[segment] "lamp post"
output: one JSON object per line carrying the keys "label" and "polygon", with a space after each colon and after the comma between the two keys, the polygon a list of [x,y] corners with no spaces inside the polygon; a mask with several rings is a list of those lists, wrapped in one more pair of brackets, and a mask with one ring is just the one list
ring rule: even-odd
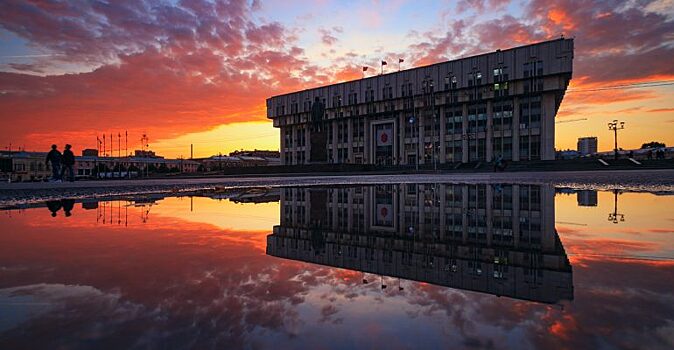
{"label": "lamp post", "polygon": [[613,120],[613,121],[608,123],[608,129],[614,131],[614,158],[618,160],[618,151],[617,134],[618,130],[620,130],[624,129],[624,125],[625,123],[624,121]]}
{"label": "lamp post", "polygon": [[[415,163],[417,173],[419,169],[418,161],[419,155],[418,146],[419,148],[418,141],[415,147]],[[414,130],[414,126],[416,122],[416,117],[413,115],[408,118],[408,122],[411,126],[412,124],[412,130]],[[418,134],[417,137],[418,139]]]}
{"label": "lamp post", "polygon": [[[427,76],[423,81],[423,87],[424,111],[426,117],[430,117],[432,114],[433,120],[433,132],[431,136],[431,156],[433,160],[434,171],[437,171],[437,154],[439,151],[435,148],[439,148],[436,142],[436,136],[439,138],[437,126],[437,121],[438,115],[435,109],[434,80]],[[426,149],[425,140],[422,140],[424,144],[424,159],[426,156]]]}
{"label": "lamp post", "polygon": [[618,212],[618,208],[617,206],[618,200],[618,196],[621,192],[617,189],[613,189],[614,199],[614,211],[608,215],[608,221],[613,223],[616,224],[620,222],[624,222],[625,220],[624,214]]}

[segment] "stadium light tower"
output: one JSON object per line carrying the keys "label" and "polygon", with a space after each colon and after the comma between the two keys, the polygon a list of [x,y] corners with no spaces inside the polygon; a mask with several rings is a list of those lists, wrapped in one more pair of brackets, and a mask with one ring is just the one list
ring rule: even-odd
{"label": "stadium light tower", "polygon": [[618,130],[620,130],[624,129],[624,125],[625,123],[624,121],[613,120],[613,121],[608,123],[608,129],[614,131],[614,158],[618,160],[618,151],[617,134]]}

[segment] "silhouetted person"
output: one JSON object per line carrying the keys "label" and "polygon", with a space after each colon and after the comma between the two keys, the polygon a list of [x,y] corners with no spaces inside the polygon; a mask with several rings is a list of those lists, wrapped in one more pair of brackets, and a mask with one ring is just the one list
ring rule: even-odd
{"label": "silhouetted person", "polygon": [[50,210],[52,218],[57,216],[57,212],[62,208],[62,204],[61,201],[47,201],[46,204],[47,208]]}
{"label": "silhouetted person", "polygon": [[494,166],[494,171],[504,171],[506,167],[506,163],[502,156],[502,155],[499,154],[495,161]]}
{"label": "silhouetted person", "polygon": [[652,159],[653,155],[653,153],[651,149],[649,149],[647,153],[647,157],[650,161]]}
{"label": "silhouetted person", "polygon": [[68,217],[72,215],[71,212],[73,209],[75,202],[73,199],[63,199],[62,201],[61,199],[62,206],[66,217]]}
{"label": "silhouetted person", "polygon": [[57,149],[57,145],[53,144],[51,147],[51,149],[47,155],[45,163],[48,165],[51,163],[52,175],[52,181],[57,181],[61,179],[61,175],[60,173],[61,169],[62,155]]}
{"label": "silhouetted person", "polygon": [[74,180],[74,169],[73,169],[75,162],[75,158],[73,153],[71,150],[71,145],[66,143],[65,149],[63,153],[62,162],[61,176],[62,180],[65,172],[68,171],[68,181],[73,182]]}
{"label": "silhouetted person", "polygon": [[629,158],[634,158],[634,151],[632,150],[630,150],[629,154]]}

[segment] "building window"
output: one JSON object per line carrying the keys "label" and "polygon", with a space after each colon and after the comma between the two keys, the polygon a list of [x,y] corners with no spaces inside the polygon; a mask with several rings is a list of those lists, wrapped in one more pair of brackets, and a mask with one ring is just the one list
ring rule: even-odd
{"label": "building window", "polygon": [[511,129],[512,121],[512,104],[511,100],[506,102],[500,102],[494,103],[492,108],[493,122],[493,131],[509,130]]}
{"label": "building window", "polygon": [[540,135],[534,135],[530,136],[530,158],[535,160],[540,159]]}
{"label": "building window", "polygon": [[286,148],[290,148],[293,147],[292,136],[292,131],[288,128],[287,127],[284,133],[285,144]]}
{"label": "building window", "polygon": [[342,101],[342,99],[340,95],[337,95],[333,96],[333,108],[340,107],[341,107]]}
{"label": "building window", "polygon": [[513,159],[512,158],[512,146],[513,142],[512,141],[512,137],[505,137],[503,140],[503,151],[502,155],[504,159],[509,160]]}
{"label": "building window", "polygon": [[527,62],[523,64],[523,68],[524,78],[526,78],[536,76],[542,76],[543,74],[543,61],[538,60],[540,61],[528,62]]}
{"label": "building window", "polygon": [[477,159],[481,160],[485,160],[486,158],[486,139],[484,138],[479,138],[477,144]]}
{"label": "building window", "polygon": [[530,148],[529,141],[529,136],[527,135],[523,135],[525,136],[520,136],[520,141],[519,139],[520,145],[519,149],[520,153],[520,159],[529,159],[530,154],[529,152]]}
{"label": "building window", "polygon": [[357,103],[357,93],[349,93],[347,99],[348,97],[348,105],[358,104]]}

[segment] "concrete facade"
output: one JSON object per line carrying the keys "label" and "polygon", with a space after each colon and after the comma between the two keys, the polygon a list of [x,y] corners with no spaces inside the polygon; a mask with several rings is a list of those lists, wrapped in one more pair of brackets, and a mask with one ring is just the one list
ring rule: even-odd
{"label": "concrete facade", "polygon": [[490,162],[500,156],[511,161],[542,159],[554,160],[554,119],[572,75],[573,39],[558,39],[397,72],[267,98],[267,115],[280,130],[281,164],[338,163],[394,165],[436,164],[483,161]]}

